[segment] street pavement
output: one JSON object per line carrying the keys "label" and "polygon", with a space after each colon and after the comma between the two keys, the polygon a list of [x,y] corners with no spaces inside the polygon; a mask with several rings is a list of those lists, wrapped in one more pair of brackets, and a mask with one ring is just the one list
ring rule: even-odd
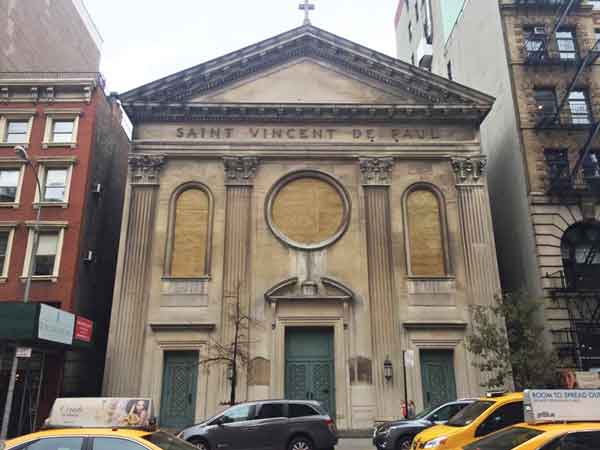
{"label": "street pavement", "polygon": [[339,443],[336,447],[336,450],[374,450],[375,448],[372,443],[371,439],[340,439]]}

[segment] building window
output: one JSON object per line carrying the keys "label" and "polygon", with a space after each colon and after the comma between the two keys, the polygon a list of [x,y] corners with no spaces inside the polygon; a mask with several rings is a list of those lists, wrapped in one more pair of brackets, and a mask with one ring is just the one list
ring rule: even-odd
{"label": "building window", "polygon": [[558,47],[560,59],[564,61],[571,61],[577,59],[577,51],[575,33],[573,30],[564,29],[560,29],[556,34],[557,47]]}
{"label": "building window", "polygon": [[556,97],[555,90],[551,88],[538,88],[534,90],[534,94],[537,110],[537,114],[542,120],[554,117],[557,111],[557,102]]}
{"label": "building window", "polygon": [[28,142],[28,138],[29,120],[8,120],[6,128],[6,132],[5,143],[12,144],[19,144]]}
{"label": "building window", "polygon": [[419,20],[419,15],[418,0],[415,0],[415,17],[417,24]]}
{"label": "building window", "polygon": [[8,203],[13,204],[18,202],[18,196],[21,174],[21,169],[13,168],[0,168],[0,203]]}
{"label": "building window", "polygon": [[594,31],[595,46],[593,47],[597,50],[600,45],[599,40],[600,42],[600,28],[596,28]]}
{"label": "building window", "polygon": [[54,120],[52,123],[52,142],[57,143],[68,143],[73,142],[74,119],[70,119],[66,120]]}
{"label": "building window", "polygon": [[413,35],[412,30],[412,24],[410,21],[408,24],[408,32],[409,42],[413,41],[412,40]]}
{"label": "building window", "polygon": [[447,64],[447,75],[449,80],[453,80],[452,65],[451,61],[450,60]]}
{"label": "building window", "polygon": [[73,146],[77,143],[77,138],[79,122],[79,114],[70,114],[68,115],[49,115],[47,118],[44,139],[44,146]]}
{"label": "building window", "polygon": [[591,123],[591,119],[589,105],[586,91],[580,90],[575,90],[570,93],[568,99],[569,110],[572,124],[583,125],[587,125]]}
{"label": "building window", "polygon": [[172,277],[179,278],[195,278],[204,277],[209,274],[209,265],[212,206],[211,198],[207,189],[196,183],[186,184],[175,193],[171,206],[170,234],[168,242],[167,253],[169,260],[167,274]]}
{"label": "building window", "polygon": [[413,52],[411,55],[411,64],[414,65],[415,65],[415,57]]}
{"label": "building window", "polygon": [[10,252],[12,247],[13,231],[12,227],[9,229],[5,228],[0,230],[0,282],[5,281],[8,275],[8,271],[10,263]]}
{"label": "building window", "polygon": [[543,26],[527,26],[523,28],[525,36],[525,49],[527,53],[527,58],[541,58],[545,53],[545,42],[546,36],[545,31]]}
{"label": "building window", "polygon": [[561,249],[563,264],[567,286],[573,289],[595,289],[600,288],[600,279],[597,274],[600,273],[600,225],[596,223],[577,223],[569,228],[564,234],[561,241]]}
{"label": "building window", "polygon": [[596,190],[600,185],[600,149],[591,149],[588,153],[586,157],[582,162],[582,171],[584,179],[588,186]]}
{"label": "building window", "polygon": [[66,224],[53,223],[41,223],[36,252],[33,251],[33,243],[36,232],[32,224],[29,233],[26,255],[22,273],[22,277],[28,277],[29,263],[33,257],[33,276],[42,279],[57,278],[59,273],[61,251],[64,238],[64,228]]}
{"label": "building window", "polygon": [[422,277],[437,277],[444,276],[448,273],[446,259],[444,219],[440,198],[430,187],[418,186],[407,193],[405,201],[405,214],[408,231],[409,272],[411,276]]}
{"label": "building window", "polygon": [[42,202],[60,202],[65,203],[67,200],[67,186],[70,169],[68,168],[58,168],[49,167],[45,168],[42,183],[42,189],[43,197]]}

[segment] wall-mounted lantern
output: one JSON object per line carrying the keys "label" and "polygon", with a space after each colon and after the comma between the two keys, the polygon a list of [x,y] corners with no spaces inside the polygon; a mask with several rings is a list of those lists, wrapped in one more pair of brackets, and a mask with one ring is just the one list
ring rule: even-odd
{"label": "wall-mounted lantern", "polygon": [[384,376],[385,380],[389,382],[393,377],[393,366],[391,361],[388,356],[387,356],[384,362],[383,367]]}

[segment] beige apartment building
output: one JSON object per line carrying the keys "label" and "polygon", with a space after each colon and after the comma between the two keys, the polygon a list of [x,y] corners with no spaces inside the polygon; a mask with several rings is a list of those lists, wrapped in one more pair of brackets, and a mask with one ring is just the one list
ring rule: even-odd
{"label": "beige apartment building", "polygon": [[[399,58],[408,62],[415,53],[415,64],[496,97],[495,105],[481,127],[482,148],[488,159],[490,196],[501,278],[503,289],[511,291],[525,288],[531,296],[544,300],[544,321],[551,341],[566,367],[586,371],[600,369],[600,254],[600,231],[598,139],[600,106],[600,70],[599,66],[600,2],[576,0],[403,0],[399,3],[396,25]],[[431,29],[431,35],[418,34],[421,29]]]}
{"label": "beige apartment building", "polygon": [[[470,326],[470,305],[490,303],[500,290],[486,183],[485,158],[481,155],[479,125],[494,104],[492,98],[307,24],[298,28],[122,94],[122,104],[135,126],[104,382],[105,395],[143,395],[155,398],[162,427],[183,427],[215,413],[229,401],[232,371],[220,358],[229,358],[239,317],[250,317],[241,321],[236,401],[281,397],[322,400],[342,429],[369,429],[376,419],[400,417],[402,399],[414,399],[418,409],[453,398],[481,394],[481,377],[464,345]],[[404,391],[403,364],[405,351],[408,359],[406,396]]]}

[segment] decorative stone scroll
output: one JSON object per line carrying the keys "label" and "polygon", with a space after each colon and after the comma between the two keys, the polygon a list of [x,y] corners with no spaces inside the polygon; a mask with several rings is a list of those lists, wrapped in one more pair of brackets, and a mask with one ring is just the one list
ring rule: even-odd
{"label": "decorative stone scroll", "polygon": [[452,167],[457,179],[456,180],[457,184],[462,184],[477,183],[484,174],[484,171],[487,164],[487,160],[485,156],[474,156],[472,157],[456,157],[452,158],[451,163]]}
{"label": "decorative stone scroll", "polygon": [[254,157],[224,157],[223,159],[225,174],[225,185],[236,185],[249,186],[253,185],[254,180],[258,164],[258,158]]}
{"label": "decorative stone scroll", "polygon": [[131,184],[144,185],[157,185],[159,181],[159,172],[166,161],[164,156],[138,155],[129,157],[129,162],[131,177]]}
{"label": "decorative stone scroll", "polygon": [[394,162],[393,158],[366,158],[364,159],[360,159],[360,169],[362,177],[362,184],[365,186],[389,186],[391,183],[391,178]]}

